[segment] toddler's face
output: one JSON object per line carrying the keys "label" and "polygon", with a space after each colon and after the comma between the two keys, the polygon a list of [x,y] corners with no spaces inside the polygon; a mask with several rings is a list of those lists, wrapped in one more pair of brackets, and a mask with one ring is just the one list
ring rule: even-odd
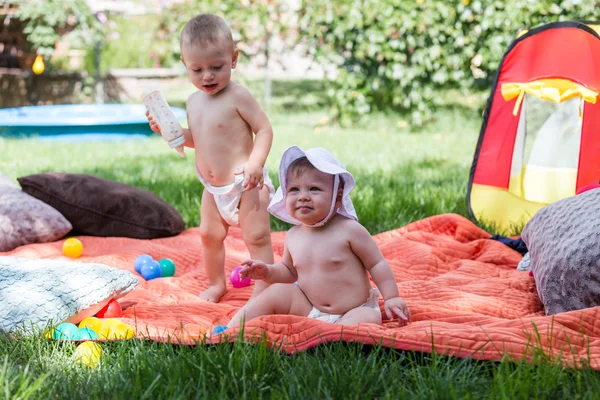
{"label": "toddler's face", "polygon": [[210,95],[215,95],[224,89],[230,81],[231,77],[231,71],[237,64],[238,51],[232,49],[231,43],[224,39],[217,43],[204,45],[194,44],[186,44],[182,46],[182,53],[181,58],[186,68],[189,77],[194,86]]}
{"label": "toddler's face", "polygon": [[334,176],[329,174],[324,173],[316,169],[312,168],[298,175],[293,172],[288,172],[287,181],[286,208],[290,216],[307,225],[312,225],[321,221],[327,217],[330,211],[332,202],[334,180]]}

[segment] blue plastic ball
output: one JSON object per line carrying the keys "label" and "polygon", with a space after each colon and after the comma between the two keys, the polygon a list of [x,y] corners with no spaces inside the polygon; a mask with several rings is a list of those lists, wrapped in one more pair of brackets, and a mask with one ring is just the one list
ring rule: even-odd
{"label": "blue plastic ball", "polygon": [[53,335],[54,339],[61,340],[80,340],[80,335],[79,328],[75,325],[71,323],[66,322],[58,325],[54,330]]}
{"label": "blue plastic ball", "polygon": [[79,329],[80,336],[80,340],[94,340],[98,339],[98,335],[93,329],[86,327]]}
{"label": "blue plastic ball", "polygon": [[161,277],[161,270],[159,265],[157,261],[153,260],[144,264],[141,268],[140,274],[141,274],[143,278],[147,281],[157,278]]}
{"label": "blue plastic ball", "polygon": [[150,255],[146,254],[141,254],[143,255],[138,256],[134,262],[134,267],[136,272],[140,274],[141,274],[141,267],[151,261],[155,261],[154,260]]}
{"label": "blue plastic ball", "polygon": [[215,335],[223,332],[227,330],[228,328],[227,326],[223,325],[217,325],[214,329],[212,333],[212,335]]}

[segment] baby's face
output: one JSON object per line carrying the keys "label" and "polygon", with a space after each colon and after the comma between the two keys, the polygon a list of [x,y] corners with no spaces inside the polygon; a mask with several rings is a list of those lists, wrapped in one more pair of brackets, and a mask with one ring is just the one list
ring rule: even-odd
{"label": "baby's face", "polygon": [[198,44],[183,44],[181,59],[185,66],[191,82],[199,89],[210,95],[214,95],[226,88],[230,81],[231,77],[231,71],[237,64],[238,51],[233,49],[232,44],[228,41],[224,39],[215,44],[200,45]]}
{"label": "baby's face", "polygon": [[321,221],[327,217],[330,211],[332,202],[334,180],[334,176],[329,174],[324,173],[316,169],[312,168],[303,172],[299,176],[293,172],[288,174],[287,179],[286,208],[289,215],[306,225],[312,225]]}

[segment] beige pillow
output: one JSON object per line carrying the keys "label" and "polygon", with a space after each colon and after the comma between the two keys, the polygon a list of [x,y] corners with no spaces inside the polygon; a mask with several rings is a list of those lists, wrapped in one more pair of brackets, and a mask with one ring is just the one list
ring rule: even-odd
{"label": "beige pillow", "polygon": [[0,251],[9,251],[19,246],[28,244],[54,241],[66,235],[73,228],[67,219],[54,208],[39,200],[23,192],[8,178],[0,174]]}
{"label": "beige pillow", "polygon": [[34,259],[6,256],[0,256],[0,325],[0,332],[8,332],[20,329],[43,328],[50,324],[57,324],[64,321],[77,323],[86,317],[94,315],[112,299],[120,297],[134,289],[140,280],[133,273],[103,264],[47,259]]}

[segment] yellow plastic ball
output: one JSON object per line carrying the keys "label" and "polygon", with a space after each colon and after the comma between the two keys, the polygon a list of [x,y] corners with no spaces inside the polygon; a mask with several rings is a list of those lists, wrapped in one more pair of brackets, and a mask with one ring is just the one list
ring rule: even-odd
{"label": "yellow plastic ball", "polygon": [[48,339],[53,339],[54,329],[55,328],[49,328],[44,331],[44,337]]}
{"label": "yellow plastic ball", "polygon": [[69,238],[64,241],[62,248],[64,255],[73,258],[77,258],[81,256],[83,251],[83,244],[79,239],[75,238]]}
{"label": "yellow plastic ball", "polygon": [[92,330],[97,334],[99,334],[102,326],[102,322],[99,318],[93,317],[89,317],[84,319],[80,322],[78,326],[80,329],[83,328],[88,328]]}
{"label": "yellow plastic ball", "polygon": [[111,337],[111,333],[113,326],[117,324],[118,322],[117,320],[108,318],[110,319],[101,319],[101,325],[98,332],[97,332],[100,339],[110,339]]}
{"label": "yellow plastic ball", "polygon": [[114,326],[113,326],[111,330],[110,335],[111,338],[122,339],[130,339],[135,337],[135,333],[134,329],[130,326],[126,324],[122,323],[119,323]]}
{"label": "yellow plastic ball", "polygon": [[99,362],[102,350],[99,344],[91,341],[87,341],[78,345],[73,355],[76,361],[80,363],[84,364],[92,368]]}

